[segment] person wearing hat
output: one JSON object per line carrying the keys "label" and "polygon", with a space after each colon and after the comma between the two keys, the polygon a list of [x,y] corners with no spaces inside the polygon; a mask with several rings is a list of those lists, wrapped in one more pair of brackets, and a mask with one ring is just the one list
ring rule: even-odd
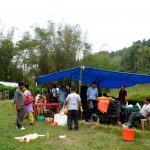
{"label": "person wearing hat", "polygon": [[130,126],[128,127],[132,126],[135,121],[142,119],[144,119],[150,116],[150,98],[146,98],[144,101],[144,104],[142,108],[138,113],[136,112],[132,112],[129,117],[128,122],[123,125],[125,125]]}
{"label": "person wearing hat", "polygon": [[16,128],[19,129],[24,130],[25,128],[23,126],[24,110],[24,99],[23,92],[22,92],[24,88],[24,83],[23,82],[19,82],[18,84],[18,88],[16,90],[14,94],[14,102],[16,105],[17,116],[16,119]]}
{"label": "person wearing hat", "polygon": [[76,130],[78,130],[78,124],[79,112],[79,108],[80,106],[80,110],[83,111],[81,103],[81,99],[80,96],[76,93],[76,89],[77,88],[73,87],[71,89],[71,94],[68,95],[66,99],[66,103],[68,103],[68,119],[67,121],[69,130],[72,130],[73,129],[72,126],[72,121],[74,120],[75,125],[74,129]]}

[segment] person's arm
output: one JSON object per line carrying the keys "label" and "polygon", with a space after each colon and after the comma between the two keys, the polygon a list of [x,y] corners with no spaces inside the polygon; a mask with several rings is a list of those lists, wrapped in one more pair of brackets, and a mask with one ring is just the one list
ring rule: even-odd
{"label": "person's arm", "polygon": [[125,100],[127,103],[128,99],[127,94],[125,97]]}
{"label": "person's arm", "polygon": [[120,101],[120,95],[121,91],[120,89],[119,94],[117,100]]}
{"label": "person's arm", "polygon": [[69,101],[68,95],[65,101],[66,106],[67,105]]}
{"label": "person's arm", "polygon": [[98,96],[98,88],[96,91],[96,99]]}
{"label": "person's arm", "polygon": [[65,101],[63,102],[66,102],[67,94],[65,91]]}
{"label": "person's arm", "polygon": [[20,110],[19,97],[19,90],[17,90],[16,93],[15,101],[16,105],[16,109],[19,110]]}
{"label": "person's arm", "polygon": [[87,97],[87,102],[89,99],[89,95],[90,91],[88,87],[87,91],[87,95],[86,93]]}
{"label": "person's arm", "polygon": [[127,103],[127,91],[125,91],[126,93],[125,100]]}
{"label": "person's arm", "polygon": [[80,96],[79,95],[78,104],[79,102],[80,111],[83,112],[82,104]]}
{"label": "person's arm", "polygon": [[[150,118],[150,108],[149,106],[148,113],[148,118]],[[150,104],[149,103],[149,105],[150,105]]]}

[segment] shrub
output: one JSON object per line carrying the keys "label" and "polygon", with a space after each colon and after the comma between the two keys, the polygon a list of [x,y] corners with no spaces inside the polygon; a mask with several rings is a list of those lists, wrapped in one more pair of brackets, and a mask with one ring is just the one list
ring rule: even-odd
{"label": "shrub", "polygon": [[10,99],[12,99],[14,95],[14,91],[16,90],[16,87],[4,86],[0,86],[0,92],[2,92],[9,91],[9,95]]}

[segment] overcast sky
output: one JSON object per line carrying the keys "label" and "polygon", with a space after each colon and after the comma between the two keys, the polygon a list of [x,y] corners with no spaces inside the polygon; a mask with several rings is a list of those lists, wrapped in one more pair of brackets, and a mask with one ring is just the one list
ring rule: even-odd
{"label": "overcast sky", "polygon": [[0,0],[0,28],[4,27],[7,29],[13,26],[18,28],[19,30],[16,31],[16,36],[21,35],[25,31],[30,30],[32,25],[38,24],[42,26],[46,26],[46,21],[51,20],[56,23],[62,22],[67,23],[74,25],[79,24],[83,31],[88,31],[88,36],[89,42],[91,42],[95,51],[104,50],[118,50],[131,45],[133,41],[145,39],[150,39],[150,0]]}

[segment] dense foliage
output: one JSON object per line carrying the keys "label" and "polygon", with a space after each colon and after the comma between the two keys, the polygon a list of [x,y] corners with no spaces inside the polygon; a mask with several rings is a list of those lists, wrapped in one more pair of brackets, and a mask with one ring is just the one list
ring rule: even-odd
{"label": "dense foliage", "polygon": [[33,82],[35,77],[41,75],[58,71],[82,65],[98,68],[119,71],[123,71],[145,73],[150,74],[150,40],[136,41],[131,46],[118,51],[113,52],[101,51],[98,53],[92,53],[92,51],[98,51],[92,49],[92,45],[89,43],[85,33],[82,32],[79,25],[74,26],[67,24],[56,24],[49,21],[46,28],[38,26],[38,25],[32,28],[33,32],[32,34],[29,32],[25,32],[22,36],[17,42],[13,39],[15,32],[14,28],[8,31],[6,35],[1,28],[0,40],[0,80],[5,81],[24,81]]}

